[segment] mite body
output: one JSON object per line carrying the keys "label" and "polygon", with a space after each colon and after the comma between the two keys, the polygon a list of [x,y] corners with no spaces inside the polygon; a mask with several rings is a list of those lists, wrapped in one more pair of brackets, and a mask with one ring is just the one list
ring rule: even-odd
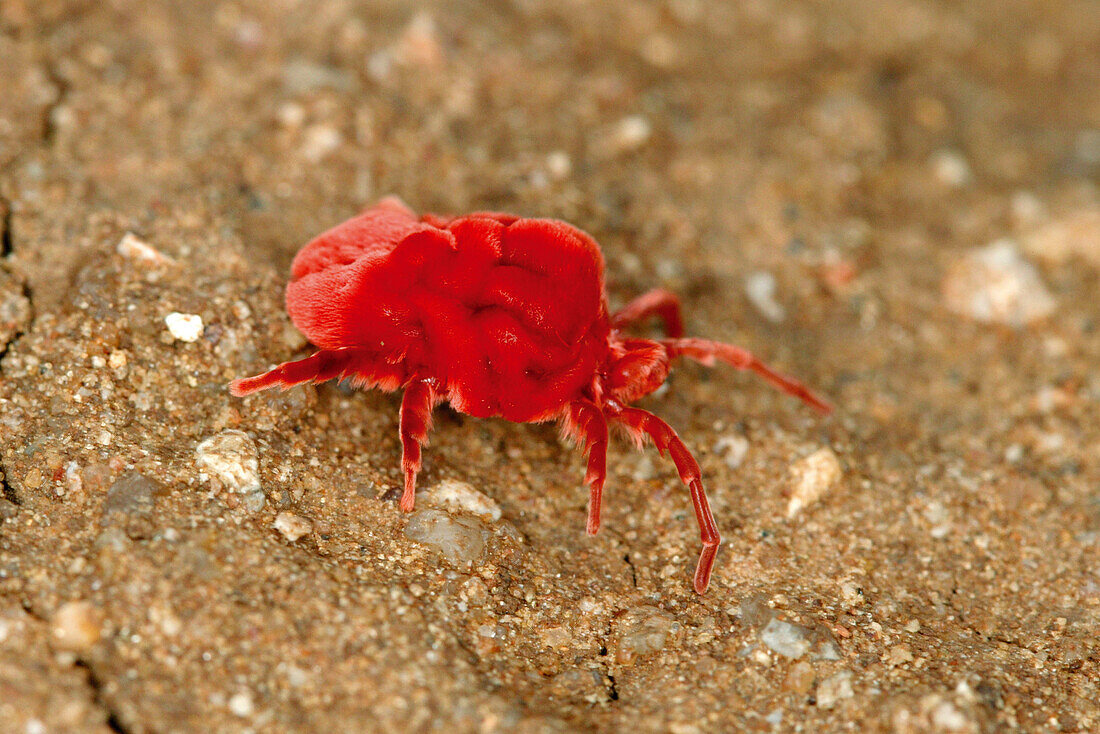
{"label": "mite body", "polygon": [[[825,413],[830,408],[799,382],[774,372],[747,351],[727,344],[683,336],[679,300],[668,291],[651,291],[610,315],[604,287],[602,254],[593,238],[564,222],[484,212],[448,220],[429,215],[419,219],[398,199],[388,198],[358,216],[320,235],[297,253],[285,299],[292,321],[320,350],[302,360],[284,363],[264,374],[234,381],[229,390],[239,396],[269,388],[347,377],[359,388],[404,389],[399,422],[405,483],[400,509],[412,511],[422,446],[427,441],[433,408],[443,400],[462,413],[477,417],[500,417],[517,422],[560,421],[564,432],[579,443],[587,456],[588,534],[598,532],[610,424],[621,424],[640,446],[647,437],[672,460],[690,493],[703,544],[693,583],[697,593],[706,590],[720,540],[695,459],[674,431],[657,416],[630,405],[662,385],[674,359],[684,357],[710,365],[718,361],[753,372]],[[668,338],[653,340],[625,336],[623,329],[652,315],[662,319]]]}

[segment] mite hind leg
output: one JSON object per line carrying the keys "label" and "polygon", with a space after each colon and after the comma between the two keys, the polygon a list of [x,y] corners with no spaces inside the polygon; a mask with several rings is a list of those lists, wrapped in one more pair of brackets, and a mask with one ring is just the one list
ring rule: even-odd
{"label": "mite hind leg", "polygon": [[585,481],[589,486],[589,500],[586,533],[594,536],[600,528],[603,489],[606,481],[606,461],[608,446],[608,426],[602,411],[590,401],[577,401],[570,404],[564,426],[566,434],[574,438],[587,456],[587,467]]}
{"label": "mite hind leg", "polygon": [[688,487],[699,528],[703,547],[698,561],[693,584],[696,592],[701,594],[706,591],[721,540],[701,479],[701,473],[696,460],[672,428],[658,417],[644,410],[633,408],[623,408],[616,417],[634,436],[647,435],[651,438],[661,454],[670,456],[684,484]]}
{"label": "mite hind leg", "polygon": [[620,329],[642,321],[651,316],[659,317],[663,324],[667,337],[677,338],[683,335],[683,325],[680,301],[676,295],[664,289],[654,289],[640,296],[629,303],[623,308],[611,316],[611,324],[613,328]]}
{"label": "mite hind leg", "polygon": [[411,512],[414,507],[417,475],[422,465],[422,447],[428,443],[428,434],[432,425],[432,411],[439,400],[431,380],[416,379],[406,384],[400,409],[399,428],[402,446],[402,467],[404,474],[404,489],[400,502],[400,509],[405,512]]}
{"label": "mite hind leg", "polygon": [[746,370],[754,372],[782,391],[799,398],[823,414],[829,414],[832,409],[830,405],[816,395],[799,381],[775,371],[750,352],[734,345],[698,338],[661,339],[660,342],[667,351],[669,358],[686,357],[697,361],[707,366],[713,366],[717,360],[741,370]]}

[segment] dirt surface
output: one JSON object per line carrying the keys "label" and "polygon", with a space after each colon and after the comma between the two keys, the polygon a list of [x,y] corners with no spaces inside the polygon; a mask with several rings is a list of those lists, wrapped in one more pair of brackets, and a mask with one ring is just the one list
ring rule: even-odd
{"label": "dirt surface", "polygon": [[[1092,0],[1033,2],[560,1],[466,2],[73,2],[2,0],[0,10],[0,415],[4,499],[0,501],[0,730],[13,732],[398,731],[1096,731],[1100,725],[1100,12]],[[668,420],[698,455],[725,542],[705,597],[690,590],[699,541],[686,493],[657,453],[613,447],[603,532],[586,538],[582,458],[549,426],[516,425],[438,411],[416,515],[399,513],[398,397],[325,385],[234,400],[226,382],[309,352],[281,308],[289,261],[303,242],[388,193],[440,214],[491,208],[570,220],[602,242],[613,307],[656,285],[683,295],[689,332],[737,342],[820,389],[838,408],[827,420],[744,374],[686,365],[644,406]]]}

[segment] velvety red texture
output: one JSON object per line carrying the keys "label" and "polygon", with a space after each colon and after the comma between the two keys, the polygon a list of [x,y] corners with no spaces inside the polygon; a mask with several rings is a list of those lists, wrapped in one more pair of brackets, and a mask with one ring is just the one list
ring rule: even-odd
{"label": "velvety red texture", "polygon": [[[405,485],[400,508],[410,512],[434,406],[445,400],[460,412],[479,417],[499,416],[518,423],[560,419],[564,433],[579,442],[587,456],[588,533],[599,531],[610,423],[619,425],[640,444],[649,439],[671,458],[690,494],[703,545],[693,584],[700,593],[707,588],[720,537],[706,497],[698,464],[674,430],[655,415],[629,405],[657,389],[667,378],[672,360],[683,356],[711,366],[717,361],[759,374],[779,388],[826,412],[830,408],[799,382],[775,372],[742,348],[703,339],[684,338],[679,299],[661,289],[644,294],[610,315],[604,290],[604,259],[594,239],[565,222],[486,212],[450,219],[427,215],[419,219],[399,200],[390,198],[312,240],[295,258],[286,295],[287,310],[295,324],[320,350],[301,360],[282,364],[264,374],[235,381],[229,386],[234,395],[343,377],[360,386],[403,391],[399,424]],[[656,340],[627,337],[622,331],[652,316],[661,319],[669,338]]]}

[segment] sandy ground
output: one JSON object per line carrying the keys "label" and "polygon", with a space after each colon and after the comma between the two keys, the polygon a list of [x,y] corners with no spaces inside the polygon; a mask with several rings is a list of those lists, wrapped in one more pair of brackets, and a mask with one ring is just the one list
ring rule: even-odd
{"label": "sandy ground", "polygon": [[[0,428],[4,485],[0,509],[0,729],[7,732],[406,731],[1095,731],[1100,729],[1100,63],[1100,11],[1094,1],[632,2],[230,2],[1,0],[0,14]],[[421,211],[459,213],[485,207],[566,219],[591,232],[605,249],[612,306],[659,285],[683,294],[689,332],[741,343],[821,390],[838,408],[827,420],[735,371],[686,366],[643,406],[667,418],[699,456],[725,542],[706,596],[689,588],[699,541],[686,495],[668,463],[620,444],[612,450],[604,531],[584,536],[583,460],[550,427],[475,420],[440,409],[414,516],[398,512],[397,397],[328,385],[234,400],[226,382],[309,351],[281,308],[289,260],[307,239],[391,192]],[[202,317],[202,331],[176,333],[165,322],[172,312]]]}

